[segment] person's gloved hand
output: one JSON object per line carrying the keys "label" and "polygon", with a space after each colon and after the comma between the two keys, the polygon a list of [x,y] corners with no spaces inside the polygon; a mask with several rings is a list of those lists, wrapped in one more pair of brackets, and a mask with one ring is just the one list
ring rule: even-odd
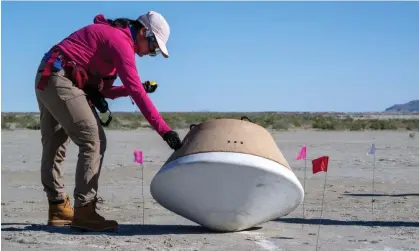
{"label": "person's gloved hand", "polygon": [[177,150],[181,148],[182,144],[180,139],[178,133],[172,130],[163,135],[164,142],[165,141],[166,141],[170,148],[176,151]]}
{"label": "person's gloved hand", "polygon": [[152,93],[156,90],[158,86],[156,82],[154,81],[145,81],[143,84],[143,86],[146,92],[148,93]]}

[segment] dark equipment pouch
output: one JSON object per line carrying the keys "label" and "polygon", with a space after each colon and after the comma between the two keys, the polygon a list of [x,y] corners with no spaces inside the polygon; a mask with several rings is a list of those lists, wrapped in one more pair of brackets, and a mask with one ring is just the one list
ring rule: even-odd
{"label": "dark equipment pouch", "polygon": [[108,104],[106,100],[100,91],[100,85],[92,84],[86,84],[83,89],[83,90],[86,94],[87,98],[91,105],[92,105],[98,110],[102,113],[110,112],[108,118],[106,122],[103,122],[99,117],[100,123],[101,121],[102,126],[107,127],[110,123],[112,120],[112,114],[109,108]]}

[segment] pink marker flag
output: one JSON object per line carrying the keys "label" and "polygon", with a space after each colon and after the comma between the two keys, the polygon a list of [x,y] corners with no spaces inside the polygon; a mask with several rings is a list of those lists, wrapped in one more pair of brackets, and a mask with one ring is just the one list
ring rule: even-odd
{"label": "pink marker flag", "polygon": [[134,150],[134,161],[141,164],[143,163],[143,156],[142,151],[138,150]]}
{"label": "pink marker flag", "polygon": [[301,149],[297,156],[297,160],[306,159],[306,146],[304,145]]}

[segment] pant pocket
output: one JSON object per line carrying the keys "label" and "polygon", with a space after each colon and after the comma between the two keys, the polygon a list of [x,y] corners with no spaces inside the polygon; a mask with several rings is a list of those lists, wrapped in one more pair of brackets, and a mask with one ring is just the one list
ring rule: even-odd
{"label": "pant pocket", "polygon": [[97,123],[95,123],[89,120],[81,120],[74,123],[72,129],[70,133],[70,136],[76,143],[87,142],[94,145],[100,143],[99,130]]}
{"label": "pant pocket", "polygon": [[64,70],[61,70],[57,72],[52,74],[49,84],[53,85],[59,98],[64,101],[67,101],[75,98],[81,96],[86,96],[85,92],[74,85],[72,81],[65,76]]}
{"label": "pant pocket", "polygon": [[96,126],[97,124],[96,117],[95,117],[91,108],[87,101],[86,96],[82,95],[75,96],[74,95],[70,98],[69,96],[65,102],[65,105],[68,112],[69,118],[71,119],[71,123],[75,124],[79,124],[78,126],[80,130],[81,129],[88,127]]}

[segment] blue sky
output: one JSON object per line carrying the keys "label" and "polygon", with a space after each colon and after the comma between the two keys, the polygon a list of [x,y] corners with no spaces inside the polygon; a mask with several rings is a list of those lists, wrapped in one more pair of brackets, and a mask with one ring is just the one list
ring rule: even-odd
{"label": "blue sky", "polygon": [[[102,12],[107,18],[128,17],[133,19],[151,9],[163,13],[171,26],[171,35],[168,45],[171,58],[167,60],[163,58],[137,57],[137,67],[142,80],[156,80],[159,85],[158,91],[151,96],[159,111],[335,111],[346,112],[381,111],[396,103],[402,103],[419,98],[419,2],[413,2],[200,2],[2,2],[2,61],[1,78],[2,98],[1,103],[3,112],[18,111],[38,111],[34,90],[34,79],[39,60],[50,47],[77,29],[92,22],[94,16]],[[112,111],[139,111],[127,97],[109,101]]]}

